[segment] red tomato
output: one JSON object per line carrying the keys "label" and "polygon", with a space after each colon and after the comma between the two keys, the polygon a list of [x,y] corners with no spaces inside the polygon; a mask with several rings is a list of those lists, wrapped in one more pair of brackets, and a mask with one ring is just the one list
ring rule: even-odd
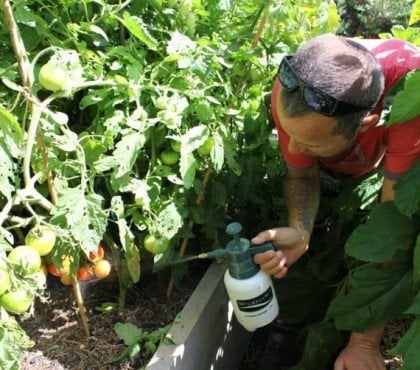
{"label": "red tomato", "polygon": [[88,257],[91,262],[97,262],[103,259],[104,257],[104,250],[102,246],[100,244],[96,252],[89,252],[89,257]]}
{"label": "red tomato", "polygon": [[66,274],[65,272],[61,271],[59,271],[55,265],[51,263],[52,264],[47,264],[47,269],[50,274],[58,277]]}
{"label": "red tomato", "polygon": [[71,277],[69,275],[65,274],[66,275],[62,275],[60,278],[61,283],[65,285],[72,285],[73,282]]}
{"label": "red tomato", "polygon": [[83,281],[88,281],[94,278],[94,273],[92,269],[92,264],[88,263],[87,264],[80,266],[77,272],[77,279]]}

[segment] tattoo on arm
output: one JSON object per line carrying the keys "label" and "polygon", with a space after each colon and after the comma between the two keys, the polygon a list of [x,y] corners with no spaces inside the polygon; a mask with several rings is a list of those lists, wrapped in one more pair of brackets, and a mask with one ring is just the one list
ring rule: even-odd
{"label": "tattoo on arm", "polygon": [[319,206],[320,190],[320,186],[319,179],[315,178],[290,178],[285,180],[284,187],[284,194],[289,216],[289,222],[290,226],[298,227],[303,230],[311,234],[315,221]]}

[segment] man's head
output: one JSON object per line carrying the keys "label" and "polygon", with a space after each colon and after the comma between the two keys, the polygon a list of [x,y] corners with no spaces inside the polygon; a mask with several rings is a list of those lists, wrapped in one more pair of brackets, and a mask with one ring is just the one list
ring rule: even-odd
{"label": "man's head", "polygon": [[[383,91],[384,82],[382,72],[379,64],[370,52],[357,42],[334,35],[324,35],[311,40],[300,47],[289,63],[300,79],[313,87],[335,98],[339,101],[357,106],[373,108],[378,101]],[[363,121],[368,116],[369,108],[361,111],[348,113],[332,117],[335,123],[332,133],[341,135],[347,139],[352,139]],[[306,116],[315,112],[302,99],[302,91],[296,90],[288,91],[283,87],[281,95],[281,102],[284,115],[290,118]]]}

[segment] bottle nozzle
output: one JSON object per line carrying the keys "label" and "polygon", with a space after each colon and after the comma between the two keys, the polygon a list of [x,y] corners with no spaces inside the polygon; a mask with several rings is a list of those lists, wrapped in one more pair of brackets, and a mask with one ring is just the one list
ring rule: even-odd
{"label": "bottle nozzle", "polygon": [[229,252],[225,249],[218,249],[205,253],[200,254],[199,253],[198,258],[202,259],[207,258],[214,258],[212,259],[222,258],[226,256]]}

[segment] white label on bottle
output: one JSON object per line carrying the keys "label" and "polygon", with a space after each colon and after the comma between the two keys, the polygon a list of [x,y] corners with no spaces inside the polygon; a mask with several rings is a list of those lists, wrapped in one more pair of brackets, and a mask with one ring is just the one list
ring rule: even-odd
{"label": "white label on bottle", "polygon": [[269,287],[265,292],[258,296],[254,298],[246,300],[237,300],[237,304],[240,311],[247,312],[253,312],[258,311],[264,308],[265,307],[272,301],[273,297],[273,292],[271,287]]}

